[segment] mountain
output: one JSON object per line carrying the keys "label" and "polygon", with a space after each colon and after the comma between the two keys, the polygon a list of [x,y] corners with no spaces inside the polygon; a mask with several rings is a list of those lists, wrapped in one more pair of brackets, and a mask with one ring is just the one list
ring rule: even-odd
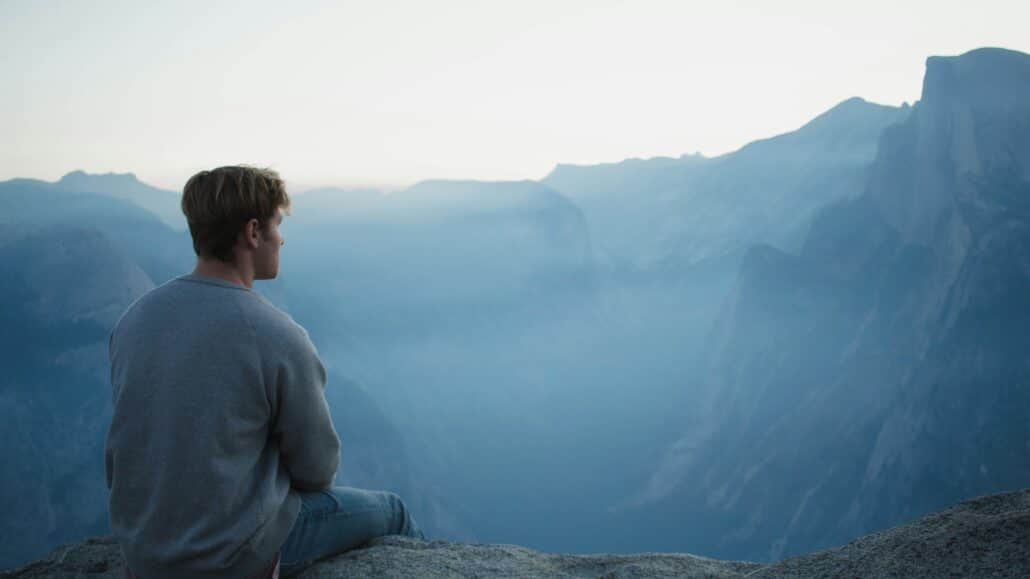
{"label": "mountain", "polygon": [[59,189],[76,192],[85,192],[98,193],[130,201],[154,214],[167,225],[177,231],[185,231],[187,227],[186,221],[180,206],[180,193],[157,188],[142,182],[132,173],[118,174],[114,173],[98,174],[89,174],[79,170],[64,175],[55,185]]}
{"label": "mountain", "polygon": [[640,513],[663,512],[710,521],[710,537],[694,536],[696,549],[719,556],[747,556],[769,560],[827,546],[910,519],[966,497],[1018,488],[1030,482],[1030,423],[1025,419],[1030,402],[1025,313],[1030,307],[1030,151],[1030,55],[999,49],[980,49],[959,56],[928,58],[922,98],[903,122],[885,128],[862,195],[825,208],[815,219],[799,255],[768,246],[750,248],[709,342],[702,399],[644,486],[621,507]]}
{"label": "mountain", "polygon": [[[71,191],[67,186],[32,180],[18,179],[0,182],[0,197],[10,210],[8,219],[0,221],[0,242],[6,237],[23,235],[44,228],[57,229],[71,227],[87,227],[99,231],[136,261],[156,283],[160,283],[180,273],[194,262],[189,234],[184,231],[175,231],[152,214],[137,204],[114,195],[84,191]],[[148,243],[140,243],[144,238]]]}
{"label": "mountain", "polygon": [[[1024,334],[1030,308],[1030,163],[1030,100],[1016,95],[1030,95],[1030,55],[999,49],[980,49],[956,58],[929,58],[921,118],[906,131],[891,136],[893,148],[916,139],[910,150],[917,163],[906,168],[892,163],[874,177],[870,190],[886,221],[897,229],[908,247],[929,248],[933,259],[917,282],[924,285],[922,308],[915,307],[910,334],[918,362],[903,378],[903,391],[890,407],[871,452],[859,494],[849,508],[847,523],[870,524],[871,515],[861,509],[871,501],[890,498],[893,511],[903,518],[938,508],[960,497],[1014,488],[1030,478],[1030,426],[1025,415],[1030,406],[1030,373],[1025,362],[1029,341]],[[915,183],[907,192],[914,203],[926,203],[928,209],[917,214],[884,193],[899,178]]]}
{"label": "mountain", "polygon": [[[593,284],[593,256],[589,235],[582,214],[574,204],[545,186],[532,182],[427,181],[388,195],[369,191],[321,190],[297,196],[293,214],[284,229],[288,242],[284,245],[283,276],[318,277],[322,283],[293,290],[305,293],[302,302],[325,306],[315,321],[338,315],[332,324],[363,333],[416,336],[421,332],[435,331],[444,318],[452,320],[492,320],[499,315],[515,315],[530,296],[573,294]],[[290,229],[297,229],[298,235],[290,237]]]}
{"label": "mountain", "polygon": [[0,314],[3,323],[2,354],[5,371],[0,380],[0,409],[6,418],[0,425],[0,433],[10,446],[11,452],[4,454],[0,492],[7,509],[0,521],[0,533],[6,538],[0,551],[0,565],[14,565],[46,552],[54,545],[107,530],[106,493],[103,471],[103,443],[111,412],[109,376],[106,366],[107,334],[114,321],[134,299],[153,286],[149,277],[128,255],[95,229],[64,228],[40,231],[0,246],[0,262],[5,273],[0,289],[5,305]]}
{"label": "mountain", "polygon": [[0,493],[9,510],[0,520],[0,534],[8,538],[0,552],[0,565],[13,565],[44,552],[56,544],[107,530],[106,491],[103,473],[103,444],[111,411],[107,345],[108,332],[126,307],[138,297],[188,264],[189,242],[138,205],[113,195],[69,190],[63,185],[24,179],[0,183],[0,197],[8,211],[9,220],[0,221],[0,293],[5,305],[0,314],[4,330],[0,343],[0,360],[6,370],[0,378],[0,405],[6,418],[0,430],[14,450],[5,458]]}
{"label": "mountain", "polygon": [[560,164],[542,182],[567,195],[583,209],[598,250],[618,265],[648,269],[670,263],[685,266],[740,253],[753,243],[767,243],[789,252],[797,252],[815,212],[833,202],[857,196],[863,188],[865,171],[876,155],[878,138],[883,129],[906,118],[910,108],[878,105],[851,97],[794,131],[748,144],[737,151],[712,159],[693,154],[675,159],[628,160],[617,164],[580,167]]}

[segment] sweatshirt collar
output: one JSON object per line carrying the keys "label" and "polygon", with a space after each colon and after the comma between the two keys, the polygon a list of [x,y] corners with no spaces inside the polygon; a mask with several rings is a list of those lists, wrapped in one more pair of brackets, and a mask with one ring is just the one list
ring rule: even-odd
{"label": "sweatshirt collar", "polygon": [[219,278],[199,275],[190,273],[192,274],[185,274],[177,277],[178,280],[202,283],[246,291],[251,291],[251,288],[249,288],[244,285],[235,283]]}

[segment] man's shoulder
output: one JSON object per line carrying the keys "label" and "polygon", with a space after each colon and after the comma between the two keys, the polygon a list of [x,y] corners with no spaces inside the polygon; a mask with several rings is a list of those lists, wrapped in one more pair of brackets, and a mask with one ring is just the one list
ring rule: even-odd
{"label": "man's shoulder", "polygon": [[160,313],[162,303],[167,303],[171,293],[175,291],[173,284],[175,277],[144,292],[129,303],[116,321],[113,327],[114,331],[125,323],[137,320],[141,316],[148,317],[156,313]]}
{"label": "man's shoulder", "polygon": [[[216,318],[225,317],[219,323],[229,320],[239,320],[264,331],[297,332],[306,333],[293,318],[256,291],[239,289],[190,281],[190,276],[179,276],[151,289],[132,302],[125,310],[115,326],[126,320],[136,318],[150,319],[171,316],[179,320],[189,319],[192,312],[203,316],[207,322],[214,322]],[[197,307],[200,303],[207,307]]]}
{"label": "man's shoulder", "polygon": [[255,292],[247,295],[250,299],[240,301],[244,308],[244,314],[254,327],[259,335],[270,337],[273,341],[280,340],[286,340],[302,343],[309,340],[309,336],[306,330],[287,312],[281,309],[259,293]]}
{"label": "man's shoulder", "polygon": [[276,306],[264,296],[256,291],[192,282],[187,275],[169,280],[145,293],[130,304],[115,324],[111,334],[117,333],[119,327],[125,325],[134,328],[148,328],[157,325],[191,323],[226,325],[236,323],[249,327],[258,337],[260,341],[268,343],[277,348],[287,346],[304,347],[311,341],[308,333],[290,314]]}
{"label": "man's shoulder", "polygon": [[256,291],[252,291],[240,297],[245,298],[240,300],[241,306],[245,308],[245,313],[255,318],[274,325],[291,326],[296,324],[292,317],[285,311],[274,304],[267,298]]}

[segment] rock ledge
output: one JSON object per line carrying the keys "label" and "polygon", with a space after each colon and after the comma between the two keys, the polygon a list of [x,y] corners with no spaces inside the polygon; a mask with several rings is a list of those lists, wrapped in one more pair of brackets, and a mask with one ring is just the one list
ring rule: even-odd
{"label": "rock ledge", "polygon": [[[583,577],[606,578],[700,577],[933,577],[950,576],[981,577],[1030,577],[1030,488],[1019,491],[980,497],[898,527],[864,537],[842,547],[791,558],[772,565],[712,559],[681,553],[660,553],[576,555],[543,553],[514,545],[469,544],[445,541],[421,541],[395,536],[376,539],[363,548],[323,560],[299,575],[303,578],[426,577]],[[118,546],[110,536],[59,547],[44,558],[15,570],[0,573],[2,578],[124,578],[124,563]]]}

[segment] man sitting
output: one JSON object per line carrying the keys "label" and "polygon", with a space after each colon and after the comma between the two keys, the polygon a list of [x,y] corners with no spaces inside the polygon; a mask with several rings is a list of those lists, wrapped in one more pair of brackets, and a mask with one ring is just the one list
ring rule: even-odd
{"label": "man sitting", "polygon": [[392,493],[332,486],[339,463],[339,442],[325,398],[326,371],[305,329],[251,288],[254,280],[276,278],[283,237],[278,228],[291,203],[282,179],[272,170],[235,166],[200,172],[186,183],[181,201],[198,259],[194,272],[174,278],[142,296],[127,309],[112,331],[109,346],[114,407],[105,453],[111,529],[124,553],[130,575],[150,579],[193,577],[246,578],[294,575],[318,559],[353,548],[377,536],[396,534],[425,538],[401,499]]}

